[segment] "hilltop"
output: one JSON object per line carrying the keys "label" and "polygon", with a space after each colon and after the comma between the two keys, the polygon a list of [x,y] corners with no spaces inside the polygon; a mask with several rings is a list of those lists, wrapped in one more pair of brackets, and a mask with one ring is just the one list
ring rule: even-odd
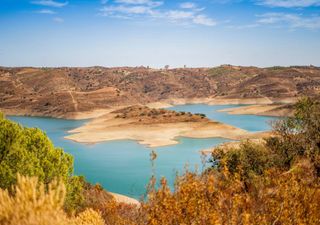
{"label": "hilltop", "polygon": [[214,68],[187,68],[163,70],[140,67],[132,68],[128,67],[108,68],[101,67],[79,68],[0,68],[0,109],[7,114],[24,115],[34,115],[69,118],[90,117],[89,112],[104,110],[113,110],[114,108],[139,104],[145,105],[159,102],[163,104],[192,102],[221,103],[247,102],[254,103],[270,103],[295,99],[303,95],[313,96],[318,94],[320,90],[320,69],[312,66],[302,67],[274,67],[270,68],[242,67],[226,65]]}

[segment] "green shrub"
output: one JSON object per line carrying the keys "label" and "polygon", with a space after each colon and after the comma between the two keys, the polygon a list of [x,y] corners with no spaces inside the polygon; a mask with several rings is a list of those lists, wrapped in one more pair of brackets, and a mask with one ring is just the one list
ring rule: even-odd
{"label": "green shrub", "polygon": [[267,140],[267,145],[271,150],[279,155],[279,162],[281,162],[283,167],[289,168],[294,163],[301,158],[306,158],[315,166],[318,176],[320,176],[320,104],[317,99],[303,98],[295,105],[295,112],[293,117],[287,118],[279,121],[274,125],[274,129],[276,136]]}
{"label": "green shrub", "polygon": [[262,144],[258,144],[246,141],[246,142],[241,143],[239,147],[230,148],[226,150],[224,147],[215,149],[212,155],[212,161],[214,166],[220,171],[226,168],[231,174],[240,174],[243,180],[247,180],[251,178],[256,175],[262,175],[265,170],[272,167],[275,163],[275,158],[270,150]]}
{"label": "green shrub", "polygon": [[61,179],[68,188],[66,206],[68,210],[73,210],[73,207],[81,204],[81,193],[82,187],[79,178],[73,176],[73,157],[65,152],[60,148],[55,148],[53,144],[46,135],[46,134],[39,129],[35,128],[27,128],[23,127],[18,124],[6,119],[1,114],[0,125],[0,188],[7,189],[16,184],[18,173],[24,176],[34,176],[38,178],[39,182],[43,183],[47,185],[55,179]]}

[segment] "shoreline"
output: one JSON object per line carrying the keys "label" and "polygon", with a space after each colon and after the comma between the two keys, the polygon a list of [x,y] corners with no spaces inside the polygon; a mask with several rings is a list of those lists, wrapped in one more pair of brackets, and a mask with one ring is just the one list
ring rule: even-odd
{"label": "shoreline", "polygon": [[[208,155],[212,154],[215,150],[216,149],[223,147],[224,151],[226,151],[226,152],[231,149],[239,149],[242,143],[242,140],[238,141],[235,141],[227,142],[217,145],[217,146],[206,149],[203,149],[198,152],[201,154]],[[250,142],[251,143],[256,144],[260,144],[265,143],[265,141],[262,136],[258,138],[254,138],[248,139],[246,140]]]}
{"label": "shoreline", "polygon": [[[233,140],[240,140],[250,138],[259,137],[265,134],[260,132],[254,133],[226,124],[198,116],[190,114],[180,114],[173,111],[160,109],[158,110],[136,106],[122,109],[108,113],[100,117],[91,120],[87,123],[75,129],[68,131],[68,135],[63,138],[74,141],[79,143],[94,144],[107,141],[126,140],[133,140],[140,144],[151,148],[156,147],[160,147],[179,144],[179,137],[194,138],[223,138]],[[150,110],[147,117],[146,113],[146,108]],[[126,114],[121,114],[124,110]],[[173,118],[170,113],[173,113]],[[156,114],[149,114],[153,112]],[[168,115],[162,113],[169,113]]]}
{"label": "shoreline", "polygon": [[122,203],[132,205],[136,205],[134,206],[140,207],[141,203],[136,199],[122,194],[112,192],[108,192],[114,199],[117,203]]}
{"label": "shoreline", "polygon": [[283,117],[292,116],[293,114],[293,110],[291,106],[287,104],[269,104],[265,105],[261,104],[253,104],[255,105],[242,106],[240,107],[230,108],[218,110],[218,112],[225,112],[231,115],[253,115],[262,116],[279,117]]}
{"label": "shoreline", "polygon": [[[179,138],[183,137],[188,138],[194,138],[198,139],[205,138],[223,138],[233,140],[239,140],[247,136],[251,136],[252,134],[244,130],[221,123],[217,124],[214,122],[196,124],[180,123],[170,125],[166,124],[157,124],[156,126],[144,125],[146,126],[138,125],[131,125],[119,127],[109,127],[104,130],[97,127],[89,122],[88,124],[74,130],[68,131],[69,135],[64,137],[65,139],[77,142],[78,143],[91,144],[95,144],[107,141],[128,140],[135,141],[150,148],[167,146],[179,144]],[[99,130],[93,133],[97,128]]]}
{"label": "shoreline", "polygon": [[[268,105],[276,103],[285,104],[297,102],[297,98],[269,98],[265,97],[261,98],[225,98],[218,97],[214,98],[172,98],[161,101],[158,101],[139,105],[146,106],[157,109],[163,108],[167,108],[180,105],[193,104],[219,105],[234,105],[238,104],[253,105]],[[9,116],[21,116],[40,117],[62,119],[78,120],[93,119],[97,118],[118,109],[130,106],[131,105],[123,105],[121,106],[111,106],[108,108],[101,108],[88,111],[76,112],[59,113],[41,112],[29,112],[28,110],[24,110],[8,109],[0,108],[0,111],[4,113]],[[237,107],[238,109],[242,107]],[[252,115],[257,115],[256,113]]]}
{"label": "shoreline", "polygon": [[[231,140],[240,140],[250,138],[259,137],[260,133],[251,133],[245,130],[222,123],[210,120],[208,121],[186,122],[178,121],[157,123],[152,121],[148,124],[135,120],[115,118],[113,112],[123,108],[119,106],[112,108],[95,110],[86,112],[72,113],[72,118],[69,118],[70,114],[64,115],[68,119],[79,120],[83,120],[87,119],[88,121],[78,128],[68,131],[64,138],[78,143],[91,144],[101,143],[106,141],[129,140],[135,141],[140,144],[151,148],[167,146],[179,144],[179,137],[194,138],[223,138]],[[226,105],[239,104],[260,103],[247,106],[218,110],[221,112],[226,112],[230,114],[241,114],[262,115],[261,112],[273,110],[281,106],[281,104],[270,104],[271,100],[267,98],[237,99],[206,98],[196,99],[172,99],[164,101],[147,104],[147,106],[161,109],[175,105],[188,104]],[[282,99],[281,102],[294,102],[295,99]],[[281,100],[277,99],[278,103]],[[267,115],[270,116],[277,116],[275,115]]]}

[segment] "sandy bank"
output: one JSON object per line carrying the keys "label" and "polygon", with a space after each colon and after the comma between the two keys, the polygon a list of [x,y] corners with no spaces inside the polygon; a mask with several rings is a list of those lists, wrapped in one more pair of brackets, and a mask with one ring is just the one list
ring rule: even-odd
{"label": "sandy bank", "polygon": [[290,116],[293,114],[293,110],[291,106],[290,105],[280,104],[270,104],[266,105],[254,105],[239,107],[226,109],[218,110],[221,112],[228,112],[228,114],[241,115],[239,114],[255,115],[266,116],[270,116],[281,117]]}
{"label": "sandy bank", "polygon": [[[231,98],[213,97],[208,98],[174,98],[166,99],[162,101],[153,102],[145,104],[146,106],[157,109],[162,108],[166,108],[171,107],[176,105],[193,104],[221,105],[242,104],[266,105],[274,103],[291,103],[296,101],[296,98]],[[4,109],[0,108],[0,111],[4,112],[6,115],[21,116],[35,116],[48,117],[79,120],[82,119],[88,119],[97,118],[102,116],[116,109],[122,108],[128,106],[128,105],[116,106],[111,106],[107,108],[97,108],[92,110],[86,111],[64,112],[37,111],[30,111],[30,109],[18,109],[14,108],[8,109],[9,108]],[[254,114],[249,112],[247,114]],[[264,115],[271,115],[269,113]],[[262,115],[264,114],[255,114],[257,115]],[[236,113],[230,111],[230,113]],[[238,114],[244,114],[243,112]]]}
{"label": "sandy bank", "polygon": [[[214,152],[215,149],[223,147],[224,151],[227,151],[231,149],[239,149],[243,141],[233,141],[231,142],[227,142],[211,148],[200,150],[200,153],[203,154],[208,155]],[[260,136],[262,137],[257,136],[253,138],[249,138],[245,140],[251,142],[249,143],[259,144],[263,144],[265,143],[265,139],[268,135],[269,137],[272,135],[271,132],[265,132]]]}
{"label": "sandy bank", "polygon": [[112,107],[114,108],[101,109],[97,109],[89,111],[77,112],[68,112],[64,113],[60,112],[53,112],[55,113],[49,112],[31,112],[27,110],[7,109],[1,109],[0,107],[0,112],[3,112],[5,115],[10,116],[21,116],[40,117],[44,117],[62,119],[79,120],[96,118],[104,115],[110,112],[119,108],[120,107]]}
{"label": "sandy bank", "polygon": [[127,196],[115,193],[109,192],[107,192],[113,196],[116,202],[121,203],[129,204],[138,206],[138,207],[140,206],[140,202],[137,200],[133,198],[131,198]]}
{"label": "sandy bank", "polygon": [[135,140],[142,144],[152,147],[156,147],[177,144],[177,137],[206,138],[220,137],[230,139],[237,140],[252,134],[244,130],[228,125],[206,119],[200,120],[193,122],[172,122],[166,123],[162,120],[159,124],[157,121],[148,121],[148,123],[141,122],[135,118],[117,118],[114,113],[109,113],[93,120],[81,127],[70,131],[71,135],[64,138],[78,142],[87,143],[93,143],[116,140]]}
{"label": "sandy bank", "polygon": [[266,105],[264,104],[281,103],[292,103],[297,101],[297,99],[295,98],[269,98],[265,97],[259,98],[229,98],[217,97],[214,97],[210,98],[173,98],[165,100],[161,102],[160,103],[172,105],[195,104],[199,104],[218,105],[222,105],[243,104],[261,104]]}

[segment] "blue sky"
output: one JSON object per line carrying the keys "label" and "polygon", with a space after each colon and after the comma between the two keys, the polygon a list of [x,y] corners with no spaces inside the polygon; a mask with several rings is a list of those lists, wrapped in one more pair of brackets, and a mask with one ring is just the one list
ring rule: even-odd
{"label": "blue sky", "polygon": [[141,66],[162,67],[167,64],[173,67],[181,67],[185,65],[192,67],[215,66],[222,64],[264,66],[284,65],[307,65],[311,64],[320,66],[320,0],[190,0],[185,1],[161,0],[7,0],[0,0],[0,65],[7,66]]}

